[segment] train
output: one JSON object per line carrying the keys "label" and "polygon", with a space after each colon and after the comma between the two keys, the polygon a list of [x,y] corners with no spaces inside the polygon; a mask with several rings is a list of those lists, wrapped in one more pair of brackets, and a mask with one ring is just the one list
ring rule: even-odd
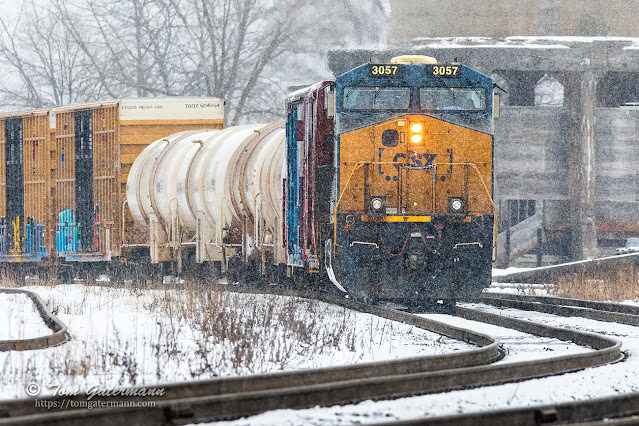
{"label": "train", "polygon": [[[0,263],[6,267],[26,262],[61,269],[67,273],[106,271],[117,280],[183,274],[206,278],[217,272],[228,275],[230,281],[286,279],[298,286],[327,289],[367,302],[389,301],[421,305],[438,300],[448,302],[477,296],[490,282],[495,243],[496,210],[493,201],[493,80],[460,63],[440,63],[431,57],[404,55],[383,63],[367,63],[335,78],[292,92],[286,99],[286,117],[282,122],[221,128],[218,115],[213,127],[201,120],[193,127],[187,110],[178,128],[153,139],[131,137],[136,151],[126,150],[127,143],[104,144],[108,140],[118,141],[119,135],[96,129],[96,122],[82,124],[85,108],[74,108],[70,124],[56,117],[56,146],[50,150],[57,167],[42,168],[52,176],[42,210],[55,231],[37,216],[10,205],[10,179],[6,178],[6,206],[1,204],[0,247]],[[24,133],[23,171],[26,192],[31,140]],[[97,174],[103,163],[116,164],[116,181],[105,187],[107,173]],[[13,126],[5,119],[5,153],[9,157]],[[66,169],[59,164],[61,155],[75,155],[75,164]],[[19,263],[7,253],[18,244],[24,249]],[[191,104],[223,104],[223,100],[191,100]],[[0,169],[0,191],[2,175],[11,176],[7,159],[6,173]],[[73,136],[64,147],[64,132]]]}

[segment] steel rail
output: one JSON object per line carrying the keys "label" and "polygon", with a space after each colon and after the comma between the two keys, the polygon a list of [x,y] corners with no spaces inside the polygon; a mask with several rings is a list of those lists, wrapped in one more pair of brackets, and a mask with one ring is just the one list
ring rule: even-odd
{"label": "steel rail", "polygon": [[[393,422],[392,425],[413,425],[422,424],[442,426],[447,425],[489,426],[496,425],[512,425],[567,424],[576,423],[583,424],[620,425],[639,424],[639,391],[615,396],[539,406],[502,409],[476,413],[454,415]],[[600,321],[620,323],[631,325],[639,325],[639,307],[619,304],[549,296],[520,295],[490,292],[482,294],[479,301],[495,306],[541,312],[563,316],[576,316]]]}
{"label": "steel rail", "polygon": [[[540,360],[496,365],[486,365],[400,374],[383,375],[374,370],[366,372],[366,377],[355,379],[347,379],[342,375],[335,381],[309,385],[301,383],[294,379],[279,389],[257,390],[248,385],[241,392],[230,392],[213,395],[193,396],[187,392],[179,393],[180,386],[193,386],[191,384],[175,386],[178,397],[173,393],[170,398],[156,399],[155,407],[131,408],[98,408],[40,414],[29,414],[0,420],[0,424],[28,424],[32,423],[49,424],[74,424],[78,422],[90,422],[96,425],[122,422],[151,424],[208,421],[238,418],[276,409],[309,407],[351,403],[371,399],[378,400],[504,383],[559,374],[616,361],[622,358],[621,345],[617,340],[591,333],[549,327],[529,322],[471,310],[459,308],[457,314],[466,318],[512,328],[539,335],[554,337],[593,347],[595,351]],[[376,306],[362,305],[352,301],[331,296],[319,296],[324,301],[336,302],[341,306],[352,308],[358,306],[368,312],[377,314],[387,309]],[[408,321],[415,321],[419,317],[394,310],[392,316],[397,318],[405,316]]]}
{"label": "steel rail", "polygon": [[563,316],[576,316],[606,322],[610,322],[624,324],[628,325],[639,326],[639,307],[609,303],[589,301],[576,299],[547,296],[536,296],[490,293],[483,293],[479,299],[480,302],[500,307],[506,307],[530,311],[534,311]]}
{"label": "steel rail", "polygon": [[[450,325],[392,309],[364,304],[332,295],[326,295],[296,291],[273,289],[269,293],[290,296],[312,298],[346,308],[379,316],[391,320],[401,322],[477,346],[479,348],[446,354],[415,357],[379,362],[370,362],[353,365],[245,376],[229,377],[183,383],[154,385],[145,387],[164,388],[163,399],[167,400],[240,393],[248,391],[263,391],[291,387],[291,382],[298,386],[307,386],[380,376],[397,376],[422,372],[446,370],[493,363],[503,357],[503,351],[500,350],[499,341],[485,334]],[[0,401],[0,418],[21,416],[33,413],[34,409],[33,398],[11,401]],[[68,405],[72,402],[86,401],[87,395],[81,394],[76,396],[42,397],[48,401],[55,402],[60,406],[63,401]],[[239,289],[235,292],[252,293],[264,293],[251,289]],[[110,398],[110,400],[126,400],[131,398]]]}
{"label": "steel rail", "polygon": [[13,288],[0,288],[0,293],[9,294],[23,294],[29,297],[33,303],[43,321],[53,332],[52,334],[39,337],[26,339],[0,340],[0,351],[19,351],[43,349],[56,346],[66,342],[69,338],[66,325],[47,309],[46,305],[36,293],[28,290]]}
{"label": "steel rail", "polygon": [[439,426],[480,426],[560,424],[584,424],[619,425],[623,424],[632,425],[639,423],[639,418],[632,416],[639,416],[639,393],[632,393],[611,397],[599,398],[583,401],[530,407],[512,408],[476,413],[407,420],[378,424],[398,426],[426,425]]}

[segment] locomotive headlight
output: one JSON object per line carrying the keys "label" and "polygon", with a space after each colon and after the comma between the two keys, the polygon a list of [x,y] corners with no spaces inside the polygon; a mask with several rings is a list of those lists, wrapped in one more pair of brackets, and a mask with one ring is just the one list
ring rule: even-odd
{"label": "locomotive headlight", "polygon": [[411,132],[411,136],[410,139],[413,144],[418,144],[422,142],[423,138],[423,125],[420,123],[413,123],[410,127]]}
{"label": "locomotive headlight", "polygon": [[467,209],[465,199],[462,197],[448,197],[448,213],[451,214],[460,215],[465,214]]}
{"label": "locomotive headlight", "polygon": [[384,196],[371,196],[369,200],[369,213],[377,214],[384,213],[385,211],[385,201],[386,201]]}

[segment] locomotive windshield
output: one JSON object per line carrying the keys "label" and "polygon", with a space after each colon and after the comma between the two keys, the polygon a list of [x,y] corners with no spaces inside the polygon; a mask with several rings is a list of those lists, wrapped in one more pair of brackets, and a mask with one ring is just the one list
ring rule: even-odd
{"label": "locomotive windshield", "polygon": [[343,108],[349,110],[405,110],[409,108],[410,102],[410,87],[345,87],[343,95]]}
{"label": "locomotive windshield", "polygon": [[426,110],[451,111],[484,111],[486,108],[486,97],[484,88],[447,88],[439,87],[437,88],[429,87],[427,88],[420,88],[419,96],[421,109]]}

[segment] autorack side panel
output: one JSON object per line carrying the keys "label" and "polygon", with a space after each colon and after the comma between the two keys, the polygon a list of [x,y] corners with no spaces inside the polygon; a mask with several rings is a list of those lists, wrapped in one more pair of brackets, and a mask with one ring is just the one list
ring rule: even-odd
{"label": "autorack side panel", "polygon": [[119,114],[119,105],[110,105],[110,106],[93,110],[92,116],[93,120],[93,174],[92,178],[93,190],[92,221],[91,226],[92,236],[88,238],[93,252],[118,253],[121,244],[119,240],[121,224],[120,218],[121,202],[121,196],[119,184],[120,159],[119,146],[120,135]]}
{"label": "autorack side panel", "polygon": [[56,205],[53,211],[57,218],[56,246],[58,254],[69,260],[83,260],[82,255],[89,255],[84,260],[109,260],[113,249],[119,250],[119,242],[113,238],[119,234],[119,213],[117,180],[119,167],[117,147],[119,126],[118,121],[118,102],[56,109]]}
{"label": "autorack side panel", "polygon": [[40,260],[47,255],[47,243],[51,241],[45,237],[51,228],[48,190],[49,180],[49,110],[38,110],[37,111],[23,112],[0,115],[0,256],[3,256],[3,261],[16,262]]}
{"label": "autorack side panel", "polygon": [[23,219],[24,217],[24,183],[23,160],[23,122],[22,117],[14,117],[5,120],[5,148],[6,170],[6,189],[7,193],[6,204],[6,215],[5,219],[6,233],[5,243],[7,244],[7,254],[14,255],[19,255],[22,248],[22,231],[24,227]]}
{"label": "autorack side panel", "polygon": [[50,254],[51,246],[52,219],[51,214],[52,200],[49,193],[50,183],[49,126],[49,112],[39,114],[32,114],[23,118],[24,144],[24,197],[25,201],[24,210],[24,247],[23,254],[31,260],[39,260]]}
{"label": "autorack side panel", "polygon": [[76,148],[75,137],[75,111],[56,111],[55,118],[56,159],[55,174],[55,205],[53,211],[56,228],[56,253],[63,256],[69,252],[73,253],[79,250],[78,231],[76,220],[76,171],[75,152]]}

